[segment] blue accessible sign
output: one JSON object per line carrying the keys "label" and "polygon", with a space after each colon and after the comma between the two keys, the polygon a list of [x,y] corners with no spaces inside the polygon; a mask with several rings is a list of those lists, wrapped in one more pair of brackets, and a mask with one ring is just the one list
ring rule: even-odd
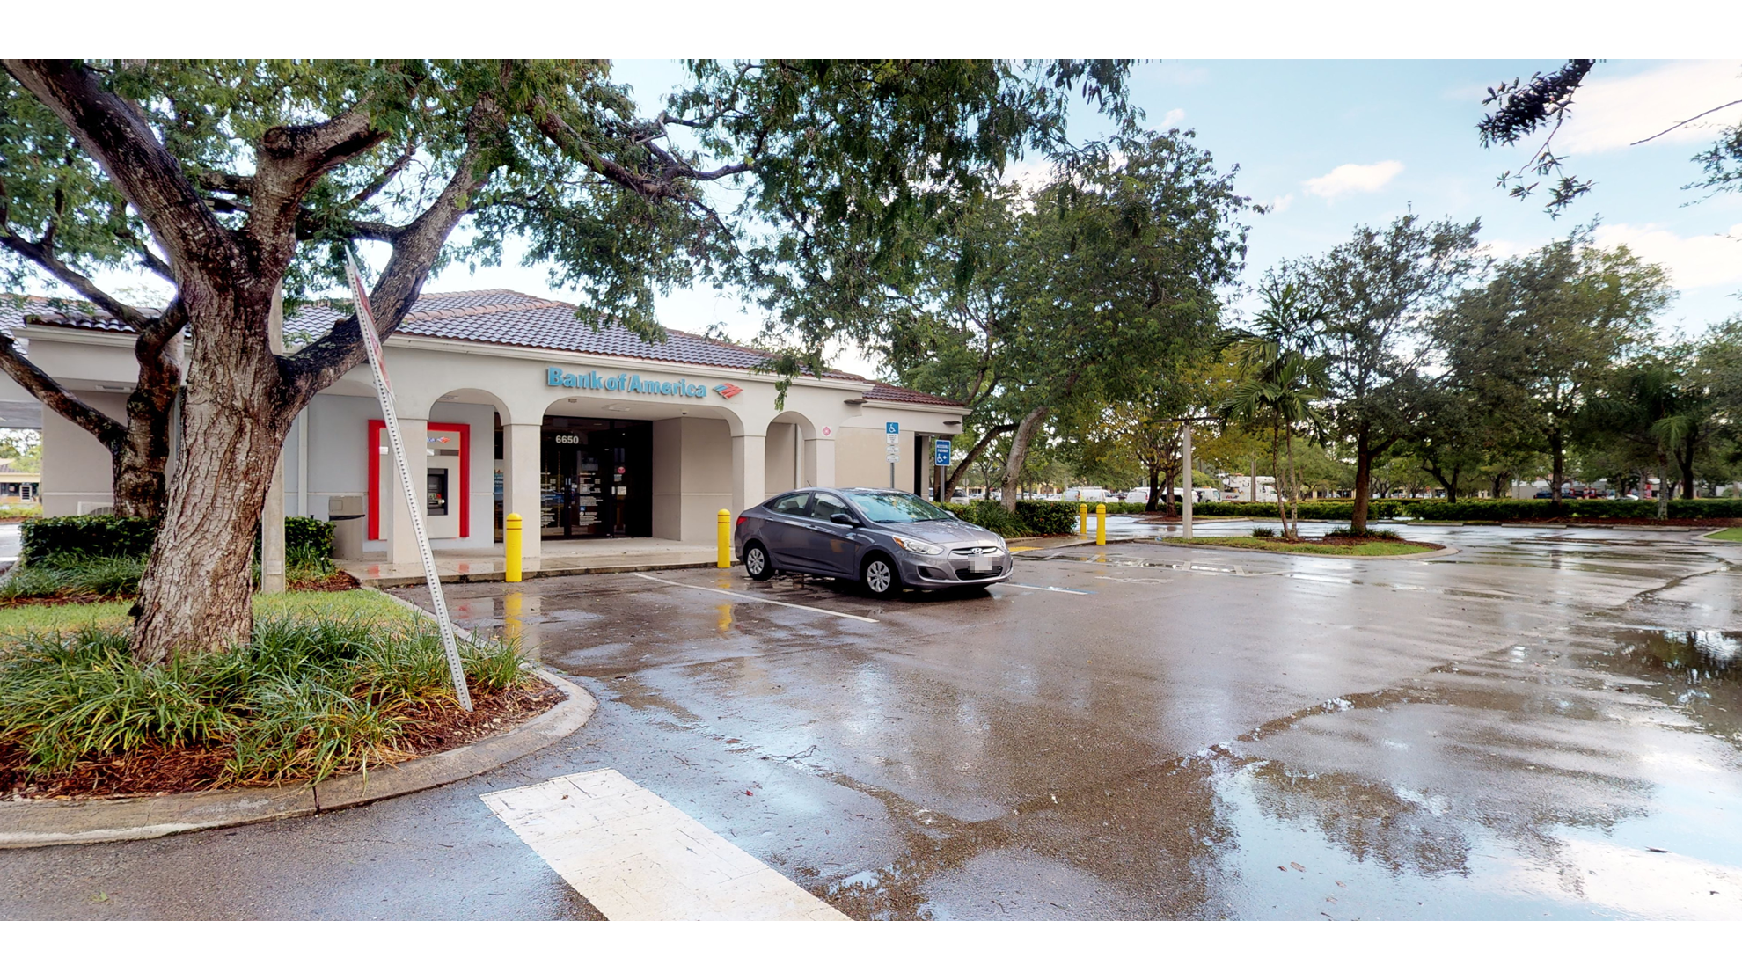
{"label": "blue accessible sign", "polygon": [[945,468],[951,464],[951,441],[947,439],[936,439],[934,453],[934,464]]}
{"label": "blue accessible sign", "polygon": [[898,435],[900,430],[899,427],[899,423],[894,421],[886,422],[886,435]]}

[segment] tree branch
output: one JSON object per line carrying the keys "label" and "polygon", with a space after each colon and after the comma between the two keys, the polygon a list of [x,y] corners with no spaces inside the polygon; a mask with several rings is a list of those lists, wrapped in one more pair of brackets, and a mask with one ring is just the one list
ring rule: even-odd
{"label": "tree branch", "polygon": [[1662,131],[1653,135],[1629,144],[1635,146],[1647,143],[1708,115],[1736,105],[1742,105],[1742,99],[1737,99],[1675,123]]}
{"label": "tree branch", "polygon": [[0,232],[0,244],[44,269],[114,318],[137,329],[142,328],[153,319],[141,311],[112,297],[89,279],[61,261],[50,249],[9,233]]}
{"label": "tree branch", "polygon": [[0,369],[47,407],[88,431],[104,445],[112,448],[126,439],[127,431],[124,425],[83,402],[19,353],[12,338],[0,333]]}
{"label": "tree branch", "polygon": [[388,133],[374,128],[362,103],[341,114],[313,126],[279,126],[268,130],[261,138],[259,160],[253,177],[247,232],[262,245],[275,250],[294,251],[295,231],[305,195],[322,176],[335,167],[375,147],[387,138]]}
{"label": "tree branch", "polygon": [[102,80],[81,62],[4,59],[5,69],[57,116],[84,148],[102,167],[149,226],[168,257],[170,265],[178,269],[200,268],[212,277],[223,276],[241,266],[243,256],[235,236],[219,222],[145,120],[125,100],[103,88]]}

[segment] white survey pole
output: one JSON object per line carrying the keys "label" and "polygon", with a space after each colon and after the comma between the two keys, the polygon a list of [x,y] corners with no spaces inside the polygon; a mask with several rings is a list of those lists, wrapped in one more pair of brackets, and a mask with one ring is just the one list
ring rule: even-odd
{"label": "white survey pole", "polygon": [[438,621],[441,638],[458,700],[464,710],[471,713],[473,705],[467,686],[462,662],[458,653],[454,631],[424,526],[422,504],[412,483],[390,383],[383,364],[383,354],[365,289],[352,254],[347,248],[347,274],[354,292],[359,327],[372,371],[375,386],[399,479],[411,517],[411,524],[425,572],[427,584]]}
{"label": "white survey pole", "polygon": [[1184,540],[1191,540],[1193,536],[1192,520],[1193,512],[1194,483],[1192,469],[1191,421],[1187,418],[1182,425],[1182,468],[1184,472],[1184,491],[1182,499],[1182,536]]}

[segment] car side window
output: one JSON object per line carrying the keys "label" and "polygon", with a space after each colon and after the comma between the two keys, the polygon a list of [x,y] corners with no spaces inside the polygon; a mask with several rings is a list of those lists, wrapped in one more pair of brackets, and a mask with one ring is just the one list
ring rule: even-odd
{"label": "car side window", "polygon": [[810,494],[806,493],[797,493],[780,498],[769,505],[769,509],[775,513],[784,516],[806,516]]}
{"label": "car side window", "polygon": [[844,502],[839,498],[826,494],[816,494],[811,509],[811,514],[815,519],[826,522],[831,521],[836,514],[850,514]]}

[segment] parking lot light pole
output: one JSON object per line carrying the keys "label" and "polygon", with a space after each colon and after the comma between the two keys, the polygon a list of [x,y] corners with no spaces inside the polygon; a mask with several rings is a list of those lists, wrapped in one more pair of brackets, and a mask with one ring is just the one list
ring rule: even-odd
{"label": "parking lot light pole", "polygon": [[1192,540],[1193,534],[1192,522],[1193,518],[1194,481],[1192,467],[1191,419],[1187,419],[1183,422],[1182,433],[1182,467],[1185,479],[1182,503],[1182,539],[1188,541]]}

